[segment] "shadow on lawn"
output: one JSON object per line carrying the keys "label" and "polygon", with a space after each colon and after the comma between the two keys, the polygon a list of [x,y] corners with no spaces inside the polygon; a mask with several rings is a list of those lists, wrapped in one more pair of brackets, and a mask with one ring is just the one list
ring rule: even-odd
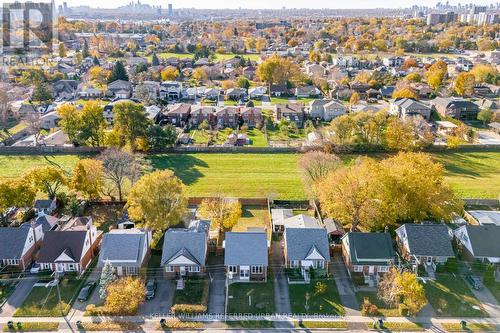
{"label": "shadow on lawn", "polygon": [[448,174],[453,174],[462,175],[470,177],[478,177],[491,172],[492,171],[491,166],[494,161],[494,157],[485,156],[485,154],[465,153],[459,153],[452,152],[448,153],[444,153],[439,155],[434,155],[435,159],[443,164]]}
{"label": "shadow on lawn", "polygon": [[169,169],[173,171],[176,176],[180,178],[185,185],[190,185],[196,182],[200,178],[205,175],[198,168],[208,168],[208,164],[204,161],[192,155],[182,154],[177,154],[175,155],[159,155],[149,156],[148,159],[154,169]]}

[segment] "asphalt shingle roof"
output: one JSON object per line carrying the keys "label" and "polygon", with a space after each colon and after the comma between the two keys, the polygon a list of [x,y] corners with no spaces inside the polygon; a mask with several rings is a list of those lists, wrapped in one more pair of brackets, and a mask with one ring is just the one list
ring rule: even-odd
{"label": "asphalt shingle roof", "polygon": [[443,224],[405,224],[398,229],[398,230],[402,228],[407,234],[409,250],[411,254],[419,256],[431,256],[450,257],[454,257],[454,252],[452,246],[448,227]]}
{"label": "asphalt shingle roof", "polygon": [[179,253],[185,253],[188,259],[194,258],[198,264],[204,266],[206,259],[207,235],[205,231],[197,231],[186,229],[177,229],[173,228],[166,231],[164,238],[163,249],[161,264],[164,265],[179,256]]}
{"label": "asphalt shingle roof", "polygon": [[44,241],[41,247],[37,261],[41,263],[52,263],[63,253],[70,253],[72,258],[76,261],[79,262],[82,256],[82,253],[87,231],[47,231],[44,236]]}
{"label": "asphalt shingle roof", "polygon": [[145,233],[120,231],[121,232],[113,232],[104,234],[100,250],[99,263],[101,266],[107,260],[113,261],[114,265],[123,262],[129,265],[135,264],[140,266],[143,253],[144,245],[147,236]]}
{"label": "asphalt shingle roof", "polygon": [[243,265],[268,266],[268,250],[266,233],[262,232],[225,232],[225,253],[224,257],[226,266],[230,265],[233,266]]}
{"label": "asphalt shingle roof", "polygon": [[27,236],[31,229],[29,228],[12,228],[0,228],[0,259],[19,259],[22,257],[22,253]]}
{"label": "asphalt shingle roof", "polygon": [[286,228],[284,234],[287,254],[288,260],[304,260],[310,252],[312,247],[315,246],[318,251],[326,260],[330,260],[328,238],[326,229],[322,228]]}
{"label": "asphalt shingle roof", "polygon": [[488,225],[478,226],[466,225],[467,232],[472,246],[475,257],[500,257],[500,226]]}
{"label": "asphalt shingle roof", "polygon": [[394,259],[394,252],[390,235],[387,233],[377,233],[373,232],[369,233],[355,232],[349,232],[345,237],[347,238],[349,245],[351,261],[354,264],[368,264],[372,265],[376,264],[376,259],[384,263],[388,260]]}

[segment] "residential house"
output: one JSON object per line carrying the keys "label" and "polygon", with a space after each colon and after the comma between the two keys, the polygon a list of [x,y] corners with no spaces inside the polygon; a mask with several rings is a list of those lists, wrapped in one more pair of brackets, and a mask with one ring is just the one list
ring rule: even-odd
{"label": "residential house", "polygon": [[303,87],[299,87],[295,88],[295,94],[297,98],[318,98],[322,96],[322,92],[317,88],[313,86],[301,86]]}
{"label": "residential house", "polygon": [[449,135],[453,134],[458,127],[459,126],[449,121],[436,121],[437,132],[444,135]]}
{"label": "residential house", "polygon": [[323,119],[324,115],[324,105],[330,102],[332,100],[328,99],[315,99],[309,102],[309,107],[305,109],[305,113],[311,118],[316,119]]}
{"label": "residential house", "polygon": [[431,114],[431,108],[424,104],[413,99],[407,98],[398,98],[390,102],[390,114],[397,116],[401,118],[406,119],[407,117],[411,117],[420,116],[429,121]]}
{"label": "residential house", "polygon": [[250,107],[242,107],[240,110],[240,114],[241,120],[243,124],[250,128],[252,128],[260,126],[263,122],[262,110],[260,108]]}
{"label": "residential house", "polygon": [[166,101],[169,102],[173,102],[177,101],[182,98],[182,84],[181,82],[173,81],[163,81],[165,82],[161,82],[160,87],[159,94],[161,99]]}
{"label": "residential house", "polygon": [[446,98],[438,97],[431,101],[431,104],[434,108],[441,116],[446,117],[450,117],[461,120],[473,120],[477,119],[477,115],[479,111],[479,107],[474,103],[468,100],[461,98],[450,97]]}
{"label": "residential house", "polygon": [[40,264],[42,270],[48,270],[55,271],[59,273],[68,272],[82,272],[87,268],[93,258],[98,248],[99,244],[97,239],[92,237],[92,230],[67,230],[63,231],[49,231],[45,234],[43,243],[36,262]]}
{"label": "residential house", "polygon": [[293,215],[290,209],[272,209],[271,212],[272,218],[273,232],[284,232],[286,228],[322,228],[320,221],[313,217],[308,215],[303,214]]}
{"label": "residential house", "polygon": [[238,115],[238,110],[236,107],[232,106],[226,106],[228,107],[223,107],[216,109],[215,114],[215,115],[217,126],[220,129],[228,127],[233,128],[237,127],[238,123],[239,113]]}
{"label": "residential house", "polygon": [[314,63],[313,63],[305,66],[306,72],[306,74],[312,77],[321,77],[325,75],[326,73],[326,68],[321,65]]}
{"label": "residential house", "polygon": [[304,109],[304,105],[299,103],[288,103],[286,104],[276,104],[274,111],[275,117],[278,122],[284,119],[290,122],[294,122],[299,128],[303,127],[304,121],[305,110]]}
{"label": "residential house", "polygon": [[267,94],[267,88],[263,86],[259,86],[261,87],[257,87],[249,88],[248,93],[250,99],[255,99],[259,100],[262,99],[263,96]]}
{"label": "residential house", "polygon": [[115,229],[103,235],[100,252],[98,266],[102,268],[106,262],[110,262],[117,276],[128,275],[138,275],[141,268],[147,266],[150,254],[150,249],[152,238],[152,234],[150,230],[132,229]]}
{"label": "residential house", "polygon": [[377,285],[380,278],[384,273],[388,272],[390,268],[394,263],[395,257],[395,253],[392,246],[392,241],[389,233],[364,232],[350,232],[341,237],[342,247],[342,253],[348,272],[351,276],[356,275],[362,275],[365,283],[371,286]]}
{"label": "residential house", "polygon": [[292,228],[286,227],[284,233],[284,247],[285,267],[293,269],[298,269],[306,282],[309,282],[311,269],[314,269],[316,276],[323,276],[328,275],[328,267],[330,260],[329,245],[327,233],[326,229],[322,228]]}
{"label": "residential house", "polygon": [[65,100],[73,99],[76,95],[78,84],[75,80],[59,80],[53,84],[53,96],[56,98],[67,99]]}
{"label": "residential house", "polygon": [[20,225],[21,228],[30,228],[34,231],[35,242],[38,248],[40,247],[44,237],[44,234],[49,231],[58,230],[59,226],[59,218],[49,215],[43,215],[35,218]]}
{"label": "residential house", "polygon": [[33,229],[31,228],[17,228],[5,227],[0,229],[0,268],[3,268],[7,266],[20,270],[25,270],[31,264],[36,248],[36,241]]}
{"label": "residential house", "polygon": [[55,198],[53,199],[37,199],[34,204],[34,206],[35,214],[39,217],[45,215],[50,215],[56,208],[56,200]]}
{"label": "residential house", "polygon": [[205,98],[209,100],[218,100],[219,96],[221,93],[221,92],[220,88],[214,87],[210,87],[212,88],[207,88],[205,91]]}
{"label": "residential house", "polygon": [[93,87],[83,87],[78,93],[79,97],[85,99],[93,99],[100,98],[103,96],[103,92],[100,90]]}
{"label": "residential house", "polygon": [[57,112],[58,111],[52,111],[42,115],[40,118],[40,127],[41,129],[50,130],[54,128],[58,127],[58,123],[61,118]]}
{"label": "residential house", "polygon": [[171,105],[168,110],[164,115],[164,117],[168,123],[170,123],[178,127],[184,127],[188,122],[190,116],[192,105],[185,103],[176,103],[178,104]]}
{"label": "residential house", "polygon": [[155,101],[159,98],[160,87],[160,83],[155,81],[145,81],[136,86],[135,93],[139,91],[144,94],[141,97],[146,100]]}
{"label": "residential house", "polygon": [[289,96],[289,91],[286,84],[281,84],[277,85],[271,84],[270,86],[269,93],[270,91],[270,96],[275,97]]}
{"label": "residential house", "polygon": [[225,249],[224,258],[224,262],[228,279],[232,281],[240,281],[244,282],[251,281],[267,281],[268,253],[268,242],[266,232],[225,232],[224,249]]}
{"label": "residential house", "polygon": [[215,113],[214,115],[215,108],[211,106],[205,106],[193,105],[191,108],[190,118],[189,121],[190,125],[195,127],[199,126],[202,122],[206,120],[209,124],[213,124],[215,121]]}
{"label": "residential house", "polygon": [[164,267],[165,276],[169,278],[202,275],[205,273],[205,269],[208,249],[208,231],[198,228],[184,229],[178,228],[171,228],[166,231],[164,236],[163,249],[161,261],[161,266]]}
{"label": "residential house", "polygon": [[395,86],[384,86],[379,89],[380,96],[383,98],[387,98],[387,99],[391,98],[395,90]]}
{"label": "residential house", "polygon": [[245,97],[246,95],[246,90],[242,88],[231,88],[226,90],[225,94],[228,100],[229,99],[235,101],[237,101]]}
{"label": "residential house", "polygon": [[500,248],[499,244],[500,236],[500,225],[472,225],[466,224],[454,230],[454,234],[459,243],[460,247],[464,250],[465,257],[472,261],[479,261],[487,263],[498,264],[500,263]]}
{"label": "residential house", "polygon": [[500,113],[500,101],[492,99],[482,98],[484,99],[479,100],[475,102],[479,107],[481,109],[488,109],[492,111],[494,113]]}
{"label": "residential house", "polygon": [[465,212],[465,217],[471,224],[486,225],[495,225],[500,226],[500,211],[488,210],[469,210]]}
{"label": "residential house", "polygon": [[254,66],[247,66],[243,68],[242,73],[243,76],[250,80],[254,80],[254,79],[256,76],[256,72],[257,68]]}
{"label": "residential house", "polygon": [[402,66],[404,62],[404,58],[402,57],[395,56],[393,57],[386,57],[383,59],[383,63],[385,66],[392,67],[400,67]]}
{"label": "residential house", "polygon": [[396,240],[402,257],[413,264],[415,270],[418,265],[423,265],[428,272],[434,272],[436,264],[441,264],[446,263],[447,259],[455,256],[452,246],[451,239],[451,230],[444,224],[419,224],[407,223],[396,229]]}
{"label": "residential house", "polygon": [[128,81],[122,80],[116,80],[110,83],[109,83],[107,87],[108,91],[108,95],[109,95],[117,99],[127,99],[131,97],[132,95],[132,83]]}
{"label": "residential house", "polygon": [[498,134],[500,134],[500,123],[498,122],[492,122],[488,124],[489,129],[494,132]]}

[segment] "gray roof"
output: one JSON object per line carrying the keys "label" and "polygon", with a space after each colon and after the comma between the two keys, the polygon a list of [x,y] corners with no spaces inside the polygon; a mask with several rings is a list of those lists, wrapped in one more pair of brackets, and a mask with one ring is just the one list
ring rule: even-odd
{"label": "gray roof", "polygon": [[500,257],[500,226],[490,225],[484,225],[480,226],[474,225],[465,225],[471,244],[473,251],[475,257]]}
{"label": "gray roof", "polygon": [[164,238],[163,249],[161,264],[162,266],[166,265],[171,261],[182,255],[202,266],[205,265],[207,249],[207,236],[206,232],[186,229],[179,229],[173,228],[166,231]]}
{"label": "gray roof", "polygon": [[56,226],[57,226],[59,219],[56,217],[48,215],[44,215],[37,218],[36,219],[34,225],[37,226],[42,225],[42,230],[45,232],[51,230]]}
{"label": "gray roof", "polygon": [[280,224],[282,224],[287,228],[321,228],[320,222],[315,218],[311,216],[303,214],[299,214],[286,219],[280,222]]}
{"label": "gray roof", "polygon": [[225,232],[225,266],[253,265],[260,266],[268,266],[268,246],[266,233],[262,232]]}
{"label": "gray roof", "polygon": [[326,229],[322,228],[286,228],[284,234],[286,247],[286,251],[288,260],[304,260],[310,253],[314,246],[318,251],[326,260],[330,260],[328,238]]}
{"label": "gray roof", "polygon": [[35,201],[34,207],[38,209],[43,209],[50,208],[51,204],[52,204],[53,200],[49,199],[39,199]]}
{"label": "gray roof", "polygon": [[0,228],[0,259],[21,259],[24,246],[27,237],[31,229],[29,228],[12,228]]}
{"label": "gray roof", "polygon": [[408,245],[410,254],[420,256],[454,257],[454,252],[452,246],[448,227],[443,224],[405,224],[398,228],[398,232],[401,228],[406,233],[408,240]]}
{"label": "gray roof", "polygon": [[282,221],[286,219],[294,216],[293,214],[293,210],[291,209],[271,209],[271,211],[272,221],[274,225],[282,225]]}
{"label": "gray roof", "polygon": [[37,260],[40,263],[52,263],[63,253],[65,253],[76,262],[79,262],[81,258],[85,240],[87,235],[87,231],[47,231],[44,236],[44,241],[41,247]]}
{"label": "gray roof", "polygon": [[384,264],[389,260],[394,259],[395,254],[392,245],[392,241],[389,233],[382,233],[370,232],[366,233],[358,232],[349,232],[342,238],[347,240],[349,245],[350,259],[353,264],[364,264],[373,265],[379,263]]}
{"label": "gray roof", "polygon": [[103,265],[106,260],[110,260],[115,265],[119,265],[121,262],[130,266],[134,265],[141,266],[142,263],[144,244],[147,240],[147,234],[143,232],[138,232],[137,230],[130,229],[126,230],[115,230],[104,235],[102,240],[99,261],[99,265]]}

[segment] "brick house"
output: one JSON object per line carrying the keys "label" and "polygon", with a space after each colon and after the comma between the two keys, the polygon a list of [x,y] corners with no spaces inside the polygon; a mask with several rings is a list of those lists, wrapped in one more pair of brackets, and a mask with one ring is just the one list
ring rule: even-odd
{"label": "brick house", "polygon": [[180,127],[184,127],[188,123],[191,111],[192,105],[184,103],[178,103],[168,108],[170,109],[164,114],[164,119],[166,118],[167,122],[175,126]]}
{"label": "brick house", "polygon": [[215,121],[215,116],[214,112],[215,108],[211,106],[203,106],[193,105],[191,109],[191,113],[190,114],[191,116],[189,121],[190,125],[196,127],[200,125],[205,120],[209,122],[209,124],[213,125]]}
{"label": "brick house", "polygon": [[380,278],[384,273],[388,272],[394,262],[395,256],[390,235],[387,233],[382,233],[370,232],[366,233],[358,232],[350,232],[341,237],[342,253],[349,275],[362,275],[365,283],[371,286],[377,285]]}
{"label": "brick house", "polygon": [[258,126],[262,124],[263,122],[262,112],[261,109],[253,107],[244,107],[240,109],[240,116],[243,124],[249,127],[249,128],[253,128]]}
{"label": "brick house", "polygon": [[15,269],[24,270],[31,264],[36,248],[36,242],[33,228],[14,228],[8,227],[6,228],[0,228],[0,268],[3,268],[7,266]]}
{"label": "brick house", "polygon": [[235,128],[238,124],[238,119],[239,117],[237,108],[233,106],[226,106],[228,107],[223,107],[216,110],[215,113],[217,128],[221,129],[226,127]]}
{"label": "brick house", "polygon": [[224,247],[225,251],[224,258],[224,265],[226,268],[226,273],[229,280],[234,281],[246,282],[253,281],[267,281],[268,253],[268,244],[266,232],[226,232],[225,235]]}
{"label": "brick house", "polygon": [[299,103],[288,103],[286,104],[276,104],[274,112],[276,120],[278,122],[284,119],[290,122],[294,122],[299,128],[303,127],[304,119],[304,105]]}

